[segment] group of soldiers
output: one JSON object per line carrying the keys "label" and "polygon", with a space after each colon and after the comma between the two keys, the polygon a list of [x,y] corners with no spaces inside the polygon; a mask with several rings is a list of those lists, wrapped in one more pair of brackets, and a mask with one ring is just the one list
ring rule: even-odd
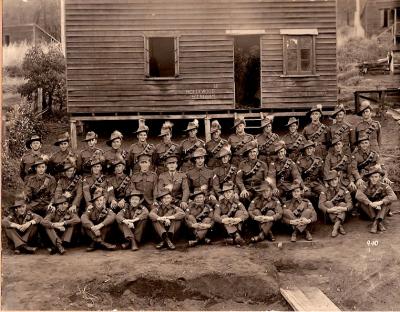
{"label": "group of soldiers", "polygon": [[221,137],[221,126],[217,119],[211,122],[211,140],[206,143],[197,137],[199,124],[197,120],[188,123],[186,130],[187,138],[179,144],[172,141],[172,123],[168,121],[163,124],[159,135],[161,142],[155,146],[147,141],[149,129],[144,120],[140,120],[136,132],[137,140],[127,152],[121,146],[124,137],[120,131],[114,131],[106,142],[110,149],[104,151],[97,147],[97,134],[91,131],[85,137],[86,148],[78,152],[72,151],[68,134],[61,135],[54,144],[60,149],[50,157],[43,154],[41,136],[34,135],[25,143],[28,150],[21,160],[21,174],[25,187],[23,196],[18,197],[2,223],[7,236],[14,244],[16,253],[33,253],[37,249],[29,245],[39,230],[51,243],[50,252],[63,254],[75,235],[86,235],[90,242],[87,251],[103,248],[114,251],[117,247],[108,238],[118,230],[123,237],[122,248],[137,251],[144,238],[146,225],[151,224],[160,241],[155,248],[176,249],[174,244],[179,228],[184,224],[190,234],[188,245],[209,244],[211,229],[221,231],[227,244],[245,244],[242,230],[246,227],[252,232],[250,241],[254,243],[268,238],[274,242],[273,228],[278,223],[290,230],[292,243],[296,241],[298,235],[303,234],[306,240],[312,240],[312,229],[318,214],[333,223],[331,237],[346,234],[343,225],[347,217],[359,211],[372,221],[370,232],[385,231],[384,219],[390,212],[390,204],[397,199],[379,155],[381,140],[381,125],[372,119],[372,109],[369,101],[363,101],[359,111],[362,121],[354,128],[344,120],[346,112],[343,106],[338,106],[330,117],[334,120],[330,127],[320,122],[324,112],[319,104],[306,113],[312,121],[299,133],[299,120],[291,117],[286,125],[288,132],[282,137],[272,131],[273,116],[263,116],[259,133],[256,137],[246,133],[246,121],[242,117],[234,120],[234,133],[226,140]]}

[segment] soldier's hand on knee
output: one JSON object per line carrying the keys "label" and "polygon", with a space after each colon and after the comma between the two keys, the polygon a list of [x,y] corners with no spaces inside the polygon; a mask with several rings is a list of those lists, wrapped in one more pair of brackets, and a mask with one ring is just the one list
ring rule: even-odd
{"label": "soldier's hand on knee", "polygon": [[47,207],[48,212],[54,212],[55,211],[55,207],[51,204],[53,203],[49,203],[49,205]]}
{"label": "soldier's hand on knee", "polygon": [[364,179],[363,181],[361,178],[357,180],[356,183],[357,187],[359,188],[365,185]]}
{"label": "soldier's hand on knee", "polygon": [[123,207],[124,209],[125,204],[125,200],[123,199],[118,202],[118,207],[122,209]]}
{"label": "soldier's hand on knee", "polygon": [[280,192],[278,188],[274,188],[273,190],[273,194],[274,196],[278,196]]}
{"label": "soldier's hand on knee", "polygon": [[249,197],[249,192],[247,190],[243,190],[240,194],[241,199],[242,198],[246,198]]}
{"label": "soldier's hand on knee", "polygon": [[382,180],[383,183],[387,184],[392,185],[393,183],[388,177],[384,177]]}
{"label": "soldier's hand on knee", "polygon": [[181,201],[180,206],[183,210],[186,210],[188,208],[188,204],[186,202],[182,202]]}
{"label": "soldier's hand on knee", "polygon": [[353,192],[355,192],[357,189],[356,184],[355,186],[354,182],[350,182],[349,187],[349,189]]}
{"label": "soldier's hand on knee", "polygon": [[165,224],[167,226],[168,226],[172,223],[171,222],[169,219],[165,219],[164,225]]}
{"label": "soldier's hand on knee", "polygon": [[73,214],[77,212],[77,208],[76,205],[72,205],[69,209],[69,212]]}
{"label": "soldier's hand on knee", "polygon": [[112,209],[115,209],[118,205],[118,204],[116,200],[112,200],[110,205]]}

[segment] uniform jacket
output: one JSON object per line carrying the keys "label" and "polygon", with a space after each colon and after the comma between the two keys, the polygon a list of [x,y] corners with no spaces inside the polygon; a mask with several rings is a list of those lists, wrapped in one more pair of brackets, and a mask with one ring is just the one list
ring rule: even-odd
{"label": "uniform jacket", "polygon": [[199,188],[203,185],[207,185],[208,189],[209,195],[215,195],[214,192],[212,185],[213,187],[213,171],[210,169],[204,166],[200,168],[198,168],[194,166],[193,168],[189,170],[187,174],[189,183],[189,187],[192,192],[195,188]]}
{"label": "uniform jacket", "polygon": [[106,226],[110,225],[111,224],[115,221],[115,213],[110,209],[105,206],[101,208],[99,208],[93,207],[93,208],[84,212],[81,217],[82,226],[89,229],[93,226],[102,223]]}
{"label": "uniform jacket", "polygon": [[271,174],[275,179],[277,186],[281,185],[285,183],[291,183],[289,184],[295,183],[300,184],[303,182],[298,168],[294,161],[286,157],[281,160],[277,158],[275,162],[271,162],[270,166],[270,170]]}
{"label": "uniform jacket", "polygon": [[199,147],[205,147],[205,142],[202,140],[198,138],[188,138],[184,140],[180,143],[180,148],[182,155],[181,159],[185,162],[190,161],[191,158],[194,151]]}
{"label": "uniform jacket", "polygon": [[153,222],[157,221],[158,216],[159,217],[166,216],[174,216],[176,221],[177,220],[181,220],[186,217],[185,216],[185,212],[179,207],[172,204],[168,206],[163,205],[162,203],[158,203],[158,205],[153,205],[153,207],[150,212],[149,217]]}
{"label": "uniform jacket", "polygon": [[351,148],[355,142],[354,134],[354,130],[350,124],[344,121],[339,123],[337,122],[331,125],[328,129],[328,142],[332,142],[333,138],[337,137],[338,136],[340,137],[343,143],[346,153],[350,153],[351,152]]}
{"label": "uniform jacket", "polygon": [[319,209],[326,213],[328,208],[333,208],[334,206],[347,207],[347,211],[349,211],[353,208],[350,192],[346,188],[339,185],[338,187],[334,187],[328,186],[325,191],[320,193],[319,202]]}
{"label": "uniform jacket", "polygon": [[[288,210],[292,212],[293,212],[296,217],[300,217],[302,211],[306,209],[307,209],[311,210],[312,214],[311,218],[311,222],[315,222],[317,219],[317,215],[313,206],[311,202],[307,199],[302,198],[298,199],[292,198],[290,201],[286,202],[283,206],[283,211]],[[283,219],[282,219],[284,223],[289,224],[290,219],[289,219],[283,215]]]}
{"label": "uniform jacket", "polygon": [[254,140],[254,137],[252,135],[245,133],[243,135],[239,135],[235,133],[231,135],[230,135],[228,139],[228,142],[231,146],[233,153],[233,155],[241,157],[241,150],[244,146],[244,145],[253,140]]}
{"label": "uniform jacket", "polygon": [[75,153],[72,149],[68,149],[64,152],[60,150],[54,153],[50,158],[48,165],[48,172],[54,176],[58,176],[62,172],[64,167],[64,163],[69,162],[73,164],[76,164],[77,156],[76,151]]}
{"label": "uniform jacket", "polygon": [[[138,142],[131,145],[129,151],[128,162],[128,167],[132,169],[134,173],[135,172],[139,171],[140,169],[138,162],[138,156],[143,153],[149,155],[153,157],[153,153],[155,152],[155,146],[152,144],[146,142],[146,143],[143,144]],[[150,169],[154,169],[152,164]]]}
{"label": "uniform jacket", "polygon": [[182,201],[187,203],[189,199],[189,184],[187,176],[184,172],[177,171],[172,175],[169,171],[159,174],[157,190],[159,191],[163,190],[165,186],[170,184],[173,186],[171,192],[174,199],[178,199]]}
{"label": "uniform jacket", "polygon": [[371,149],[365,152],[360,149],[356,148],[352,155],[351,166],[351,171],[353,176],[355,180],[357,180],[363,177],[366,172],[368,167],[378,164],[380,161],[379,154],[375,151],[371,150]]}
{"label": "uniform jacket", "polygon": [[133,175],[130,182],[129,187],[128,185],[126,196],[133,190],[137,190],[141,191],[144,195],[145,202],[149,205],[153,204],[154,201],[157,194],[157,181],[158,181],[156,173],[150,171],[145,172],[138,172]]}
{"label": "uniform jacket", "polygon": [[224,138],[220,138],[216,141],[212,139],[206,143],[205,147],[208,154],[208,160],[207,165],[210,169],[214,169],[215,168],[221,164],[220,160],[216,158],[217,153],[218,154],[222,147],[227,145],[228,144],[227,140],[223,139]]}
{"label": "uniform jacket", "polygon": [[25,184],[25,194],[32,207],[35,204],[41,204],[39,205],[49,204],[54,195],[56,187],[56,182],[55,178],[48,174],[40,175],[36,174],[28,178]]}
{"label": "uniform jacket", "polygon": [[115,200],[118,201],[124,198],[125,198],[127,190],[131,180],[131,177],[123,173],[119,175],[114,174],[110,177],[107,179],[108,189],[110,190],[109,193],[109,201]]}
{"label": "uniform jacket", "polygon": [[231,218],[236,217],[241,218],[242,222],[246,220],[247,219],[249,215],[244,206],[239,200],[239,199],[233,197],[229,200],[223,197],[221,197],[217,206],[216,204],[214,215],[214,220],[218,223],[222,223],[222,219],[227,217]]}
{"label": "uniform jacket", "polygon": [[297,162],[297,166],[301,175],[302,178],[305,183],[310,182],[314,182],[323,183],[323,168],[324,162],[322,158],[317,156],[300,156]]}
{"label": "uniform jacket", "polygon": [[36,152],[32,150],[29,150],[23,154],[20,164],[20,175],[23,180],[29,175],[33,175],[34,173],[31,168],[34,163],[38,160],[42,158],[44,154],[43,154],[41,150],[40,150]]}
{"label": "uniform jacket", "polygon": [[78,175],[73,176],[72,178],[68,178],[64,175],[59,178],[57,182],[56,190],[55,191],[54,198],[59,198],[57,197],[65,196],[69,201],[71,205],[79,206],[83,196],[83,189],[82,180],[83,182],[82,176]]}
{"label": "uniform jacket", "polygon": [[10,213],[7,217],[3,218],[2,222],[2,226],[5,228],[11,228],[11,223],[15,223],[21,225],[22,225],[30,221],[35,220],[36,224],[38,224],[42,222],[42,217],[28,210],[27,210],[24,216],[17,216],[17,214],[13,212]]}
{"label": "uniform jacket", "polygon": [[95,147],[93,148],[88,148],[84,149],[78,153],[77,160],[77,167],[78,171],[82,174],[90,174],[91,172],[90,159],[95,156],[93,155],[98,155],[99,157],[104,155],[104,151],[101,149]]}
{"label": "uniform jacket", "polygon": [[329,151],[324,164],[324,176],[328,176],[327,175],[331,170],[335,170],[340,173],[340,177],[343,184],[347,186],[350,182],[354,182],[354,176],[353,178],[351,163],[352,159],[350,155],[343,152],[337,152],[334,150]]}
{"label": "uniform jacket", "polygon": [[104,153],[105,163],[105,167],[103,171],[109,175],[113,174],[113,168],[112,163],[117,160],[121,157],[126,161],[128,162],[128,156],[129,156],[127,151],[121,148],[116,149],[112,148],[110,148]]}
{"label": "uniform jacket", "polygon": [[82,185],[83,195],[85,199],[86,204],[89,205],[92,198],[92,196],[94,192],[97,188],[102,188],[105,199],[108,200],[108,182],[106,176],[102,174],[98,176],[91,175],[84,178],[83,177]]}
{"label": "uniform jacket", "polygon": [[268,137],[263,133],[256,136],[256,139],[258,143],[259,149],[259,156],[264,158],[262,160],[266,161],[269,158],[274,154],[274,143],[280,140],[279,135],[275,133],[271,133]]}
{"label": "uniform jacket", "polygon": [[303,134],[306,139],[314,142],[318,145],[326,145],[328,141],[328,130],[327,126],[321,123],[316,124],[310,123],[303,130]]}
{"label": "uniform jacket", "polygon": [[229,163],[225,164],[220,163],[220,165],[213,169],[213,189],[215,193],[216,194],[217,194],[221,191],[223,184],[230,181],[234,183],[236,183],[237,168]]}
{"label": "uniform jacket", "polygon": [[196,223],[201,223],[212,224],[214,223],[213,216],[214,213],[212,208],[208,204],[198,205],[194,202],[191,202],[186,210],[186,218],[185,216],[186,223],[190,228]]}
{"label": "uniform jacket", "polygon": [[371,119],[370,121],[361,121],[356,127],[356,138],[357,140],[360,136],[367,135],[368,135],[370,143],[371,149],[377,151],[378,153],[381,145],[381,126],[379,122]]}
{"label": "uniform jacket", "polygon": [[65,213],[61,213],[57,210],[53,212],[49,212],[45,217],[42,222],[43,226],[47,227],[48,228],[54,228],[51,223],[64,222],[67,227],[68,226],[79,224],[81,221],[79,217],[76,213],[71,213],[68,211],[63,212]]}
{"label": "uniform jacket", "polygon": [[[155,146],[155,149],[153,155],[153,162],[157,167],[157,172],[164,172],[168,170],[165,166],[165,161],[169,156],[176,155],[180,155],[181,152],[179,147],[178,144],[171,142],[169,144],[165,144],[163,141]],[[178,156],[178,160],[179,162],[179,158]]]}
{"label": "uniform jacket", "polygon": [[133,219],[137,218],[140,220],[145,220],[148,218],[149,212],[147,208],[143,205],[139,205],[138,207],[133,207],[131,206],[127,203],[124,208],[120,210],[116,216],[116,220],[118,223],[122,223],[125,219]]}
{"label": "uniform jacket", "polygon": [[271,211],[275,214],[271,216],[274,218],[274,222],[282,218],[282,212],[283,212],[281,203],[278,198],[273,197],[269,199],[265,199],[262,195],[259,195],[251,201],[250,205],[248,210],[250,217],[254,219],[255,216],[264,216],[266,215],[268,211]]}
{"label": "uniform jacket", "polygon": [[300,154],[300,148],[305,141],[305,137],[301,134],[297,132],[297,133],[293,135],[290,133],[288,133],[281,138],[285,142],[288,154],[288,157],[295,161],[296,161]]}
{"label": "uniform jacket", "polygon": [[246,159],[240,163],[238,171],[236,177],[236,183],[241,192],[246,189],[248,190],[261,184],[269,176],[268,165],[264,162],[260,160],[256,159],[257,160],[252,160]]}
{"label": "uniform jacket", "polygon": [[392,188],[388,185],[382,182],[378,182],[376,185],[372,185],[369,181],[365,186],[358,189],[356,193],[356,198],[359,202],[363,204],[368,205],[373,202],[382,200],[384,205],[389,204],[398,199],[394,192]]}

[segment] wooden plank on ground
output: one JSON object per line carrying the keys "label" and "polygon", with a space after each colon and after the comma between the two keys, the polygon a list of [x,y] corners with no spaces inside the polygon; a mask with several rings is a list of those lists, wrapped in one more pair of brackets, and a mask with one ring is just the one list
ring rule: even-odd
{"label": "wooden plank on ground", "polygon": [[340,309],[319,289],[315,287],[306,287],[299,289],[298,287],[294,287],[289,289],[280,289],[282,295],[292,307],[296,311],[340,311]]}

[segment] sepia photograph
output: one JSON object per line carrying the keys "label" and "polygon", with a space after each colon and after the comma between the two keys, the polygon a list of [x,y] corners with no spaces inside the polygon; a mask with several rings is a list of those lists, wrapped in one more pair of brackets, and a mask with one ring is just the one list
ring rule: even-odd
{"label": "sepia photograph", "polygon": [[1,152],[1,311],[400,311],[400,0],[2,0]]}

